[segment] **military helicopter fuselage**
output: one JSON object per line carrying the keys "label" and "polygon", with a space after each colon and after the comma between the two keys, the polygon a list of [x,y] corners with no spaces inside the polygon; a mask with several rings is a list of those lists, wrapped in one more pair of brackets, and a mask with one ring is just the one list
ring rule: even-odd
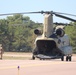
{"label": "military helicopter fuselage", "polygon": [[34,32],[37,36],[36,40],[35,41],[35,47],[33,51],[33,54],[32,59],[38,58],[41,59],[54,59],[61,58],[62,61],[64,61],[64,56],[66,56],[66,61],[69,61],[67,60],[71,61],[72,53],[72,46],[71,48],[70,43],[68,35],[66,34],[65,33],[64,29],[62,27],[64,26],[59,27],[57,26],[54,30],[53,25],[53,15],[48,13],[45,13],[44,16],[43,33],[41,33],[41,31],[37,29],[34,30]]}

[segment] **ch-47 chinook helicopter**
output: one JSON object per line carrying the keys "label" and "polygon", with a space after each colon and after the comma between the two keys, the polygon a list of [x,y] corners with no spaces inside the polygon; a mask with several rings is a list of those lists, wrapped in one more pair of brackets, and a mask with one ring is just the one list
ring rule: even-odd
{"label": "ch-47 chinook helicopter", "polygon": [[[62,61],[64,61],[64,56],[66,56],[66,61],[71,61],[72,55],[72,48],[70,44],[69,38],[67,34],[65,34],[64,27],[62,26],[58,26],[55,28],[53,28],[53,15],[57,16],[58,17],[62,18],[76,22],[76,20],[73,19],[59,14],[64,14],[64,13],[55,12],[51,11],[52,12],[48,11],[45,12],[43,11],[40,12],[35,12],[38,13],[42,13],[43,14],[44,12],[44,20],[43,29],[43,33],[40,33],[42,32],[38,29],[35,29],[34,32],[37,36],[36,40],[35,41],[35,49],[33,50],[33,54],[32,58],[34,61],[35,58],[39,58],[40,60],[43,59],[56,59],[61,58]],[[65,14],[67,15],[72,15],[70,14]]]}
{"label": "ch-47 chinook helicopter", "polygon": [[59,26],[61,27],[57,26],[56,28],[53,28],[53,15],[54,15],[61,18],[66,19],[71,21],[76,22],[76,20],[73,19],[62,15],[65,15],[76,16],[76,15],[69,14],[65,13],[56,12],[50,11],[41,11],[37,12],[28,12],[18,13],[14,13],[0,14],[0,16],[8,15],[21,14],[34,14],[32,13],[37,14],[39,13],[44,14],[44,20],[43,29],[43,33],[40,33],[42,32],[38,29],[35,29],[34,32],[37,36],[36,40],[35,41],[35,47],[33,51],[32,59],[34,60],[35,58],[44,59],[57,59],[60,58],[63,62],[64,60],[64,56],[66,56],[66,61],[71,61],[72,57],[72,47],[71,47],[68,35],[66,34],[65,33],[63,26]]}

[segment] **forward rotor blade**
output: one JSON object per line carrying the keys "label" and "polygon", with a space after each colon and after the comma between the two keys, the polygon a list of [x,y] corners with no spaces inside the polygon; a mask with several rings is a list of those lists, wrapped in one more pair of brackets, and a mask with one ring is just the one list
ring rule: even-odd
{"label": "forward rotor blade", "polygon": [[43,14],[45,12],[41,11],[38,11],[40,12],[27,12],[15,13],[10,13],[0,14],[0,16],[10,15],[21,14],[33,14],[37,13],[35,14],[39,13]]}
{"label": "forward rotor blade", "polygon": [[76,22],[76,20],[65,16],[58,14],[53,13],[57,16],[65,19]]}
{"label": "forward rotor blade", "polygon": [[53,11],[39,11],[37,12],[27,12],[15,13],[10,13],[0,14],[0,16],[10,15],[21,14],[40,14],[38,13],[42,14],[45,13],[49,14],[53,14]]}

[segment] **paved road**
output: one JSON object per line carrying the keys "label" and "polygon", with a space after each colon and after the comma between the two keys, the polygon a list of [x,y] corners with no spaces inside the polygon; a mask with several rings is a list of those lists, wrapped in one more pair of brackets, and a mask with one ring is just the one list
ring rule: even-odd
{"label": "paved road", "polygon": [[[72,62],[67,62],[65,61],[63,62],[58,59],[59,60],[43,60],[45,61],[41,60],[0,60],[0,75],[76,75],[76,56],[74,56]],[[20,68],[19,69],[17,68],[19,65]]]}

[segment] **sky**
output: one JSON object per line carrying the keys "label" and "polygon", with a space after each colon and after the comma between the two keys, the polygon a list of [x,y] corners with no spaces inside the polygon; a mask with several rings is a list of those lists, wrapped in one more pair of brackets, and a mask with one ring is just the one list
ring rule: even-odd
{"label": "sky", "polygon": [[[7,13],[13,13],[26,12],[39,11],[43,11],[41,10],[46,11],[50,11],[59,12],[66,13],[75,14],[76,16],[76,7],[75,9],[76,5],[76,0],[1,0],[0,3],[0,14]],[[29,16],[31,20],[35,21],[36,22],[41,22],[42,24],[44,17],[44,15],[42,14],[27,14],[23,16]],[[54,16],[53,20],[55,21],[53,22],[62,22],[66,23],[67,22],[71,22],[69,21],[64,19],[60,19],[60,18]],[[8,16],[0,16],[0,18],[5,18]],[[74,17],[75,18],[76,20],[76,17]]]}

